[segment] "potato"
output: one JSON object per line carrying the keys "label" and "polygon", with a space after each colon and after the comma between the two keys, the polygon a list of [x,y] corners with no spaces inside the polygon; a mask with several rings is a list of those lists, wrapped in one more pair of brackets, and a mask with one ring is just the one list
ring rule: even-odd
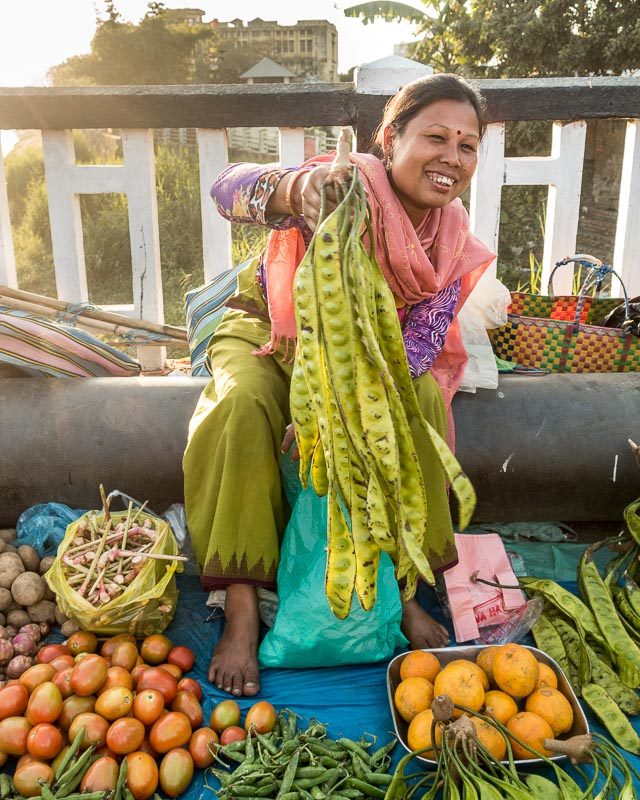
{"label": "potato", "polygon": [[46,623],[55,624],[55,613],[56,605],[54,602],[47,600],[42,600],[26,608],[31,621],[41,623]]}
{"label": "potato", "polygon": [[61,626],[61,632],[63,636],[67,638],[80,629],[79,625],[75,621],[71,619],[67,619]]}
{"label": "potato", "polygon": [[43,579],[37,572],[31,571],[26,571],[16,577],[11,586],[11,593],[14,599],[20,606],[25,607],[34,605],[43,599],[45,595],[47,587]]}
{"label": "potato", "polygon": [[5,546],[3,550],[3,553],[12,553],[17,554],[17,549],[13,544],[9,543],[5,543]]}
{"label": "potato", "polygon": [[9,528],[5,529],[0,529],[0,539],[6,542],[10,542],[16,538],[16,532],[15,528]]}
{"label": "potato", "polygon": [[0,611],[4,612],[8,610],[12,604],[13,600],[10,590],[7,588],[2,587],[0,590]]}
{"label": "potato", "polygon": [[49,570],[55,560],[55,556],[46,556],[41,559],[39,569],[40,574],[43,575]]}
{"label": "potato", "polygon": [[13,609],[7,613],[7,621],[10,626],[13,626],[17,629],[27,624],[31,621],[29,613],[24,609]]}
{"label": "potato", "polygon": [[29,545],[18,545],[17,551],[27,571],[34,572],[39,572],[40,557],[36,549],[35,549]]}
{"label": "potato", "polygon": [[17,576],[25,571],[22,561],[17,553],[5,552],[0,555],[0,588],[5,588],[9,589]]}
{"label": "potato", "polygon": [[55,621],[60,627],[67,621],[68,617],[64,613],[60,607],[56,606],[55,612]]}

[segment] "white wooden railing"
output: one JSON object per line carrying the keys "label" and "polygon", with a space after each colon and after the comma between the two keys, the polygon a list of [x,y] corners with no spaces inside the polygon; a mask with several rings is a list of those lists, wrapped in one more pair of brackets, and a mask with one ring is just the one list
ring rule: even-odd
{"label": "white wooden railing", "polygon": [[[154,322],[164,322],[153,147],[153,128],[192,127],[197,129],[204,260],[203,280],[215,276],[231,265],[230,225],[213,211],[208,191],[215,177],[229,163],[227,128],[239,126],[275,125],[279,130],[279,161],[284,166],[296,165],[304,159],[304,126],[351,124],[357,136],[354,147],[366,142],[388,96],[398,88],[396,73],[390,86],[383,78],[367,76],[367,93],[358,92],[358,74],[355,84],[240,87],[139,87],[91,89],[87,87],[54,90],[0,89],[0,128],[41,128],[58,299],[74,303],[89,302],[79,200],[82,193],[119,192],[127,195],[132,259],[133,304],[107,308]],[[587,118],[627,118],[613,263],[631,296],[640,293],[640,78],[478,82],[488,99],[491,123],[482,144],[478,169],[472,184],[470,210],[472,230],[498,253],[502,186],[509,185],[548,184],[542,282],[544,287],[554,263],[576,250]],[[102,166],[76,164],[71,128],[121,128],[124,163]],[[549,157],[514,158],[505,156],[505,120],[548,119],[553,126],[552,150]],[[18,288],[3,161],[0,151],[0,284]],[[147,370],[164,364],[164,347],[146,347],[138,355]],[[555,292],[571,292],[572,274],[570,265],[554,276]],[[427,70],[421,65],[407,62],[406,81]],[[219,92],[219,109],[200,105],[199,100]],[[250,105],[243,96],[252,91]],[[366,66],[358,71],[361,78],[366,74]],[[232,113],[224,110],[237,101]],[[299,102],[306,91],[309,102]]]}

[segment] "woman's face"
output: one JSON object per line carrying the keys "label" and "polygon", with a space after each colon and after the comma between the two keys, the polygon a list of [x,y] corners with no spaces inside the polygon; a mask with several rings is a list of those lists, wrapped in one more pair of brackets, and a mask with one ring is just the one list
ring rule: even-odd
{"label": "woman's face", "polygon": [[397,133],[389,125],[383,132],[383,153],[391,160],[391,179],[394,190],[414,225],[419,224],[428,208],[443,207],[461,195],[469,185],[477,165],[477,153],[480,141],[478,120],[474,107],[469,103],[445,99],[427,106],[408,122],[401,134]]}

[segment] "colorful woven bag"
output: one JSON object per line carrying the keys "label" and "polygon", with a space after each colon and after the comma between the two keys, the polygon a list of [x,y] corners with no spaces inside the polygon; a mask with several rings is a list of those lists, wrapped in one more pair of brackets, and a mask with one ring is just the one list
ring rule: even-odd
{"label": "colorful woven bag", "polygon": [[[579,373],[624,372],[640,370],[640,338],[625,329],[594,324],[600,321],[621,304],[620,298],[602,298],[586,294],[594,287],[598,292],[603,279],[609,274],[616,274],[612,268],[591,257],[574,256],[556,263],[555,269],[573,261],[587,266],[588,272],[579,294],[566,296],[538,295],[514,292],[505,326],[488,331],[496,357],[526,367],[542,368],[554,373],[566,372]],[[630,317],[628,296],[623,286],[626,319]]]}

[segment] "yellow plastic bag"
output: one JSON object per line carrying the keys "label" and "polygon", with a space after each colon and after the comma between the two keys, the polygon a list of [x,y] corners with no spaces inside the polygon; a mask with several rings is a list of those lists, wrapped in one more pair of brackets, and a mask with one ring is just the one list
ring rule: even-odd
{"label": "yellow plastic bag", "polygon": [[[105,520],[103,512],[90,511],[67,527],[64,538],[58,548],[56,558],[44,577],[57,596],[57,603],[63,613],[72,619],[83,629],[99,635],[111,636],[121,633],[130,633],[139,638],[164,631],[173,618],[178,598],[175,575],[182,567],[181,561],[146,558],[139,572],[120,594],[109,601],[96,606],[83,597],[69,582],[69,567],[62,561],[87,523],[104,530]],[[136,524],[141,526],[149,519],[156,533],[156,539],[148,553],[178,556],[178,546],[168,522],[143,512],[136,512]],[[114,529],[118,523],[127,521],[128,512],[110,512]],[[97,567],[90,583],[98,579]]]}

